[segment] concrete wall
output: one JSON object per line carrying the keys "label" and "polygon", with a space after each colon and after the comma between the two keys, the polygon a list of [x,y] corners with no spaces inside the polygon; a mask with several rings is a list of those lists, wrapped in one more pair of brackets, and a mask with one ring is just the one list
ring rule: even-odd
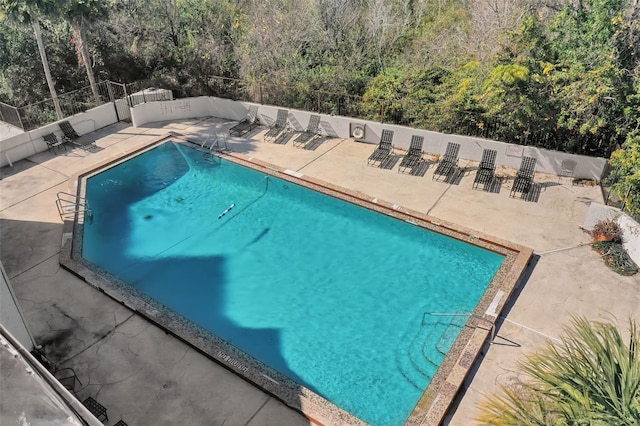
{"label": "concrete wall", "polygon": [[[560,175],[562,160],[572,159],[578,162],[573,177],[599,180],[606,163],[606,159],[569,154],[532,147],[516,145],[479,138],[447,134],[339,116],[321,115],[321,129],[324,134],[334,137],[350,138],[350,123],[365,124],[365,136],[361,142],[373,144],[378,144],[383,129],[390,129],[394,131],[393,145],[398,148],[408,149],[413,134],[424,136],[423,151],[430,154],[444,154],[448,142],[455,142],[461,145],[460,158],[464,160],[480,161],[483,149],[495,149],[498,153],[496,164],[517,169],[520,165],[522,156],[531,156],[537,159],[536,172]],[[150,102],[131,107],[131,119],[135,127],[143,126],[149,122],[179,120],[203,117],[215,117],[237,121],[245,118],[250,103],[205,96],[174,100]],[[0,141],[0,167],[47,149],[46,143],[42,139],[43,134],[51,132],[62,134],[56,123]],[[68,119],[80,135],[84,134],[117,122],[114,104],[109,103]],[[279,107],[259,104],[258,117],[262,125],[270,126],[275,120]],[[289,109],[289,122],[297,130],[303,130],[308,123],[310,112]]]}
{"label": "concrete wall", "polygon": [[14,295],[9,283],[9,280],[1,263],[0,264],[0,323],[29,351],[34,350],[34,344],[32,336],[24,319],[17,300]]}
{"label": "concrete wall", "polygon": [[[556,175],[560,175],[562,160],[571,159],[578,162],[573,177],[600,180],[607,159],[569,154],[532,147],[511,144],[479,138],[446,134],[400,126],[338,116],[321,115],[321,129],[324,134],[334,137],[350,138],[350,123],[365,124],[365,137],[360,142],[374,144],[378,144],[382,129],[390,129],[394,131],[393,145],[398,148],[408,149],[412,135],[424,135],[423,151],[430,154],[444,154],[448,142],[455,142],[461,145],[460,158],[464,160],[480,161],[483,149],[494,149],[498,152],[496,164],[518,169],[523,156],[531,156],[537,159],[536,171]],[[212,97],[194,98],[146,103],[132,108],[132,119],[134,126],[141,126],[149,122],[184,119],[210,116],[238,121],[245,117],[250,103]],[[289,109],[289,124],[297,130],[303,130],[308,123],[310,112]],[[262,125],[271,126],[275,120],[279,106],[259,105],[258,117]]]}
{"label": "concrete wall", "polygon": [[[49,149],[42,138],[42,135],[49,133],[54,133],[59,136],[63,134],[56,122],[44,126],[0,141],[0,167]],[[114,104],[108,103],[79,114],[66,118],[72,125],[79,135],[83,135],[117,122]]]}
{"label": "concrete wall", "polygon": [[10,124],[0,121],[0,140],[2,140],[15,136],[19,134],[24,133],[24,130],[22,128],[16,127]]}
{"label": "concrete wall", "polygon": [[583,228],[589,231],[592,230],[597,221],[611,219],[616,220],[623,230],[623,245],[635,263],[640,266],[640,225],[629,216],[619,209],[597,203],[591,203],[589,207]]}
{"label": "concrete wall", "polygon": [[169,101],[160,101],[144,103],[131,108],[131,113],[132,123],[134,127],[140,127],[150,122],[165,121],[181,120],[189,118],[210,117],[213,110],[210,97],[202,97],[188,98]]}
{"label": "concrete wall", "polygon": [[[363,120],[356,120],[352,118],[322,115],[321,126],[325,133],[334,136],[344,138],[350,137],[350,123],[366,124],[364,143],[378,144],[383,129],[390,129],[394,131],[393,145],[398,148],[408,149],[413,135],[420,135],[424,137],[423,151],[430,154],[444,154],[448,142],[455,142],[461,145],[459,156],[462,159],[477,161],[481,159],[483,149],[495,149],[497,153],[496,164],[518,169],[523,155],[537,158],[536,171],[558,175],[560,174],[562,161],[566,159],[574,159],[577,163],[574,174],[576,178],[595,179],[599,181],[606,163],[607,159],[568,154],[539,148],[516,145],[486,139],[464,136],[447,134],[395,125],[385,124]],[[291,110],[291,114],[302,124],[300,130],[305,127],[308,122],[309,113]],[[260,106],[259,111],[260,116],[268,115],[273,120],[278,112],[276,107]]]}

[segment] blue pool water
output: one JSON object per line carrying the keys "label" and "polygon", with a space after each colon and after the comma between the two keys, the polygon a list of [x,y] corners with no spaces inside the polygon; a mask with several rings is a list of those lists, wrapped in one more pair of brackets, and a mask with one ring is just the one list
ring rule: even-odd
{"label": "blue pool water", "polygon": [[[86,193],[94,218],[84,224],[83,256],[144,293],[358,417],[374,425],[404,424],[467,318],[430,316],[429,312],[472,312],[503,260],[503,256],[260,173],[175,143],[167,143],[88,179]],[[217,218],[233,204],[227,215]]]}

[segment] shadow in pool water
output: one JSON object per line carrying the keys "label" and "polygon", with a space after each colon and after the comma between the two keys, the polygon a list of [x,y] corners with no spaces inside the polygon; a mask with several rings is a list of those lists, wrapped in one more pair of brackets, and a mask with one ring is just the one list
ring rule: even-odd
{"label": "shadow in pool water", "polygon": [[[209,331],[243,352],[271,367],[295,382],[315,391],[314,387],[305,381],[294,371],[290,369],[284,356],[281,341],[282,330],[275,328],[258,328],[242,325],[232,315],[237,301],[230,300],[231,294],[228,288],[228,280],[225,272],[228,266],[225,256],[189,257],[171,257],[136,263],[137,259],[122,257],[118,259],[110,258],[116,264],[121,263],[133,265],[117,277],[188,320]],[[269,231],[267,227],[257,238]],[[245,294],[241,297],[251,297],[251,294]],[[260,304],[261,300],[255,300],[255,304]]]}
{"label": "shadow in pool water", "polygon": [[[193,255],[183,252],[178,255],[161,251],[156,258],[131,253],[129,238],[108,238],[113,231],[128,237],[133,231],[131,222],[125,219],[130,215],[129,207],[140,200],[145,199],[166,188],[186,173],[193,165],[192,159],[173,144],[166,144],[154,150],[157,154],[150,160],[144,156],[136,157],[99,175],[94,182],[88,182],[87,194],[92,186],[100,185],[98,200],[90,199],[95,218],[87,225],[102,228],[94,235],[91,249],[87,251],[85,230],[85,256],[126,283],[183,317],[219,337],[244,353],[276,370],[295,382],[316,391],[290,368],[283,354],[282,332],[279,328],[256,327],[261,321],[260,317],[251,319],[253,325],[241,324],[242,316],[234,307],[238,300],[230,300],[231,291],[228,287],[228,259],[222,255]],[[258,242],[269,233],[270,228],[266,227],[247,243],[247,247]],[[244,301],[249,300],[253,294],[243,294]],[[151,253],[159,249],[155,247],[146,247]],[[150,215],[145,221],[155,219]],[[255,304],[264,303],[255,299]],[[144,175],[144,179],[133,178]]]}
{"label": "shadow in pool water", "polygon": [[[143,263],[131,269],[121,278],[133,286],[169,308],[204,328],[257,359],[267,364],[298,383],[311,387],[293,371],[288,366],[281,352],[281,343],[280,330],[272,328],[254,328],[240,325],[237,321],[230,317],[233,313],[236,302],[230,299],[230,293],[227,287],[228,282],[225,271],[227,267],[225,256],[212,256],[210,257],[170,257]],[[252,297],[249,293],[241,297]],[[254,300],[258,305],[261,300]]]}

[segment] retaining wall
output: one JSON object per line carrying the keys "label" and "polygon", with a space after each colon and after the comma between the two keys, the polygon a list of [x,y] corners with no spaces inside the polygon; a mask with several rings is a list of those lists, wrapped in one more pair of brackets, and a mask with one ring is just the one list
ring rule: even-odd
{"label": "retaining wall", "polygon": [[[495,149],[498,153],[495,164],[518,169],[523,156],[531,156],[537,159],[536,171],[560,176],[562,160],[570,159],[576,161],[577,165],[573,176],[577,178],[600,180],[607,159],[565,153],[527,146],[516,145],[480,138],[448,134],[339,116],[321,115],[321,130],[325,134],[333,137],[350,138],[351,123],[357,123],[365,126],[365,136],[358,142],[377,144],[383,129],[390,129],[394,131],[393,145],[398,148],[408,149],[412,135],[424,135],[423,152],[443,155],[448,142],[455,142],[461,145],[459,156],[464,160],[480,161],[483,149]],[[239,121],[245,117],[250,103],[212,97],[199,97],[168,101],[151,102],[132,107],[132,119],[134,126],[142,126],[147,123],[157,121],[167,121],[211,116],[230,120]],[[291,126],[298,130],[306,129],[311,112],[289,109],[289,121]],[[262,125],[268,126],[273,123],[280,107],[267,105],[258,105],[258,117]]]}
{"label": "retaining wall", "polygon": [[[570,154],[533,147],[516,145],[480,138],[448,134],[339,116],[321,115],[321,129],[324,134],[332,137],[347,138],[351,137],[351,123],[363,124],[366,133],[359,142],[373,144],[378,144],[383,129],[390,129],[394,131],[393,143],[396,148],[408,149],[412,135],[424,135],[423,151],[430,154],[444,154],[448,142],[455,142],[461,145],[459,157],[463,160],[480,161],[483,149],[495,149],[498,153],[495,164],[517,169],[523,156],[531,156],[537,159],[536,171],[560,176],[562,160],[570,159],[576,161],[577,165],[574,174],[576,178],[600,180],[607,159]],[[204,117],[215,117],[236,121],[243,120],[251,104],[227,99],[204,96],[174,100],[148,102],[131,108],[131,118],[134,126],[139,127],[151,122],[179,120]],[[0,167],[48,149],[41,135],[52,132],[62,134],[56,122],[0,141]],[[67,119],[80,135],[87,133],[117,122],[114,103],[109,103]],[[297,131],[306,128],[311,112],[289,109],[289,122]],[[279,107],[267,105],[258,105],[258,117],[261,123],[266,126],[271,125],[275,119]]]}
{"label": "retaining wall", "polygon": [[[0,142],[0,167],[4,166],[48,149],[47,145],[42,136],[48,133],[54,133],[60,137],[63,133],[56,122],[33,130],[19,134],[1,141]],[[80,136],[118,122],[113,103],[108,103],[79,114],[66,118],[72,125],[76,131]]]}

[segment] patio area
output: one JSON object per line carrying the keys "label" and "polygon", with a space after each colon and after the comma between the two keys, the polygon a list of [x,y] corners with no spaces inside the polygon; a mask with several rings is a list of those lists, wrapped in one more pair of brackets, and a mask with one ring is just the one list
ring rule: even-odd
{"label": "patio area", "polygon": [[[121,122],[82,136],[81,141],[96,147],[90,150],[77,148],[58,153],[42,152],[3,168],[0,183],[0,257],[35,339],[52,362],[75,369],[82,384],[80,399],[92,396],[108,409],[110,425],[123,418],[129,425],[163,424],[244,425],[307,425],[313,422],[180,341],[60,267],[58,263],[64,228],[55,204],[58,191],[74,193],[78,175],[102,163],[138,149],[170,132],[193,141],[206,141],[214,127],[221,134],[235,122],[210,118],[152,123],[137,128]],[[533,248],[535,255],[498,325],[497,337],[475,369],[444,423],[451,425],[471,425],[483,394],[494,392],[500,384],[508,384],[517,377],[516,363],[548,339],[556,339],[574,314],[616,323],[621,329],[640,304],[640,274],[625,278],[609,270],[589,245],[591,237],[581,229],[590,202],[603,202],[599,186],[573,186],[570,179],[537,173],[534,180],[541,190],[535,203],[509,197],[509,178],[516,170],[497,169],[505,178],[499,193],[472,190],[475,163],[464,160],[459,165],[467,170],[454,183],[432,182],[434,167],[431,163],[422,177],[398,173],[397,164],[390,170],[366,165],[374,145],[336,138],[325,140],[312,150],[296,149],[291,143],[280,145],[262,141],[263,128],[245,138],[227,137],[229,150],[403,207],[514,243]]]}

